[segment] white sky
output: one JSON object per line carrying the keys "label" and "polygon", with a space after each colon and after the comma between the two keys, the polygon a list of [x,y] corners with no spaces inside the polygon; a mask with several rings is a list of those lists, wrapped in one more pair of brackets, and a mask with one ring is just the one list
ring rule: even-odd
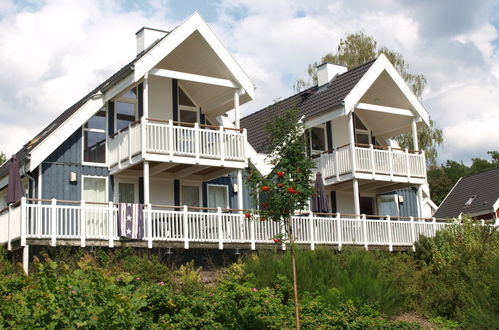
{"label": "white sky", "polygon": [[291,96],[294,80],[305,77],[308,64],[319,60],[326,53],[336,50],[339,39],[348,33],[362,31],[374,37],[379,43],[403,54],[410,67],[409,72],[424,74],[428,81],[423,103],[444,133],[444,145],[439,152],[439,162],[451,159],[467,162],[474,157],[486,158],[487,150],[499,150],[499,5],[493,1],[441,0],[402,1],[388,0],[311,1],[257,0],[182,1],[150,0],[146,1],[116,0],[105,1],[95,0],[26,0],[22,1],[0,0],[0,150],[10,156],[58,115],[135,56],[135,32],[144,25],[169,30],[196,10],[202,14],[257,86],[256,100],[243,107],[244,115],[254,112],[271,103],[277,98]]}

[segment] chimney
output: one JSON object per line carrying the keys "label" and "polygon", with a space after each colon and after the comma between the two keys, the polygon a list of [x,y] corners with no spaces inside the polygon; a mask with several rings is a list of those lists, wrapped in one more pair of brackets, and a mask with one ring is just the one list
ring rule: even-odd
{"label": "chimney", "polygon": [[321,87],[328,83],[336,76],[346,72],[347,71],[347,67],[340,65],[333,64],[329,63],[323,63],[317,67],[317,75],[318,87]]}
{"label": "chimney", "polygon": [[170,32],[152,28],[143,27],[136,33],[137,55],[139,54],[159,39],[160,39]]}

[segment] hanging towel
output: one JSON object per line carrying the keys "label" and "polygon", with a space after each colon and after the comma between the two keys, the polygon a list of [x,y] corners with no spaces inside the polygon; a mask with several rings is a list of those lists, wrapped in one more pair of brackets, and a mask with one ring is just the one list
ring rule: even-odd
{"label": "hanging towel", "polygon": [[135,239],[139,240],[143,239],[144,235],[144,225],[143,208],[143,204],[120,203],[118,213],[118,232],[119,236],[124,237],[131,239]]}

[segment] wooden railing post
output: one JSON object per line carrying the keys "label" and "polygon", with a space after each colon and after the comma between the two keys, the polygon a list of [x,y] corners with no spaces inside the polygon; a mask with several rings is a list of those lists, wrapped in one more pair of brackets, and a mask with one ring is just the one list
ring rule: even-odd
{"label": "wooden railing post", "polygon": [[142,158],[145,158],[147,149],[147,138],[148,140],[146,127],[147,121],[146,123],[146,119],[143,115],[140,120],[141,130],[141,150]]}
{"label": "wooden railing post", "polygon": [[221,165],[224,166],[225,160],[225,144],[224,127],[222,126],[221,125],[219,129],[220,147],[220,155]]}
{"label": "wooden railing post", "polygon": [[248,158],[246,156],[246,148],[247,134],[247,130],[245,127],[243,130],[243,135],[241,145],[242,149],[241,152],[241,156],[245,161],[246,166],[248,162]]}
{"label": "wooden railing post", "polygon": [[311,210],[309,213],[308,221],[309,219],[310,241],[310,246],[311,250],[315,250],[315,230],[313,213]]}
{"label": "wooden railing post", "polygon": [[437,229],[436,222],[436,218],[434,217],[432,217],[432,222],[433,232],[433,236],[437,235],[436,234]]}
{"label": "wooden railing post", "polygon": [[184,249],[189,249],[189,239],[188,220],[188,209],[187,205],[184,205],[183,208],[183,221],[184,239]]}
{"label": "wooden railing post", "polygon": [[219,250],[223,250],[223,236],[222,217],[222,212],[221,207],[217,207],[217,224],[218,232],[219,246]]}
{"label": "wooden railing post", "polygon": [[152,248],[153,246],[153,241],[152,222],[152,207],[150,203],[146,205],[147,223],[147,234],[148,244],[148,248]]}
{"label": "wooden railing post", "polygon": [[363,228],[364,240],[364,246],[366,251],[368,251],[368,242],[367,225],[367,221],[366,216],[367,215],[363,214],[361,216]]}
{"label": "wooden railing post", "polygon": [[112,248],[114,247],[114,222],[115,220],[113,216],[114,212],[113,213],[114,203],[112,202],[108,202],[107,214],[108,222],[108,233],[109,247]]}
{"label": "wooden railing post", "polygon": [[410,167],[410,162],[408,149],[406,147],[405,152],[406,165],[407,175],[407,180],[409,183],[411,178]]}
{"label": "wooden railing post", "polygon": [[393,154],[391,146],[388,146],[389,165],[390,180],[393,181]]}
{"label": "wooden railing post", "polygon": [[118,131],[118,132],[115,138],[116,138],[117,143],[117,158],[118,168],[120,169],[122,168],[121,163],[121,131]]}
{"label": "wooden railing post", "polygon": [[342,251],[341,250],[342,248],[342,232],[341,217],[340,213],[337,213],[336,216],[338,232],[338,250]]}
{"label": "wooden railing post", "polygon": [[415,228],[414,217],[412,216],[410,217],[411,229],[412,246],[412,250],[415,251],[415,243],[416,239]]}
{"label": "wooden railing post", "polygon": [[55,198],[52,198],[51,201],[51,246],[55,247],[56,245],[57,225],[57,202]]}
{"label": "wooden railing post", "polygon": [[27,214],[26,197],[21,197],[21,207],[20,211],[21,213],[20,222],[21,242],[21,246],[26,246],[27,225]]}
{"label": "wooden railing post", "polygon": [[168,149],[170,158],[173,157],[174,151],[174,129],[173,120],[169,120],[168,123]]}
{"label": "wooden railing post", "polygon": [[369,145],[370,152],[371,164],[371,169],[372,177],[374,180],[375,176],[375,156],[374,149],[372,144]]}
{"label": "wooden railing post", "polygon": [[388,241],[389,251],[392,252],[393,250],[393,243],[391,227],[391,218],[388,214],[387,218],[388,236]]}
{"label": "wooden railing post", "polygon": [[128,126],[128,156],[129,164],[133,163],[132,162],[132,128],[130,123]]}
{"label": "wooden railing post", "polygon": [[199,163],[200,153],[200,132],[199,123],[196,122],[194,125],[194,147],[196,163]]}
{"label": "wooden railing post", "polygon": [[[294,235],[293,220],[293,216],[289,217],[289,218],[291,230],[290,237],[287,238],[290,239],[291,239],[291,235]],[[285,223],[283,222],[280,223],[281,227],[280,229],[282,237],[284,237],[286,232]],[[286,245],[283,239],[281,246],[282,250],[285,251],[286,249]]]}
{"label": "wooden railing post", "polygon": [[81,247],[85,247],[86,245],[86,211],[85,207],[86,205],[84,200],[83,199],[80,203],[80,245]]}
{"label": "wooden railing post", "polygon": [[255,219],[252,219],[250,222],[250,234],[251,250],[255,250],[256,249],[255,234]]}
{"label": "wooden railing post", "polygon": [[7,236],[7,242],[8,240],[7,247],[8,251],[11,251],[12,247],[11,246],[11,218],[12,204],[9,204],[8,207],[8,219]]}

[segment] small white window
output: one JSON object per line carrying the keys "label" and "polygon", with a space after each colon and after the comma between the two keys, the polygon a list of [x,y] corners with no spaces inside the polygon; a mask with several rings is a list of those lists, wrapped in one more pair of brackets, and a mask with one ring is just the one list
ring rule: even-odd
{"label": "small white window", "polygon": [[82,199],[87,202],[107,202],[107,177],[101,177],[83,176],[82,179]]}

